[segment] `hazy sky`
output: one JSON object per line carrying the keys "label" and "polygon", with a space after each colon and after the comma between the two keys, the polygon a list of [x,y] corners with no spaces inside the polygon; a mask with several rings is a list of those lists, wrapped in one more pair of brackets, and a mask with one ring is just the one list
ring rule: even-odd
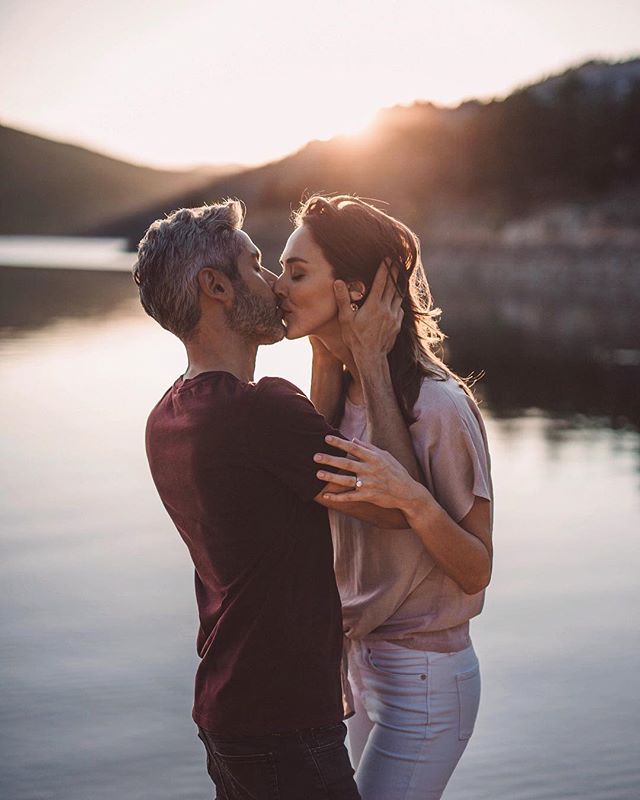
{"label": "hazy sky", "polygon": [[621,59],[640,53],[640,0],[317,0],[170,0],[0,0],[0,122],[61,139],[76,142],[132,160],[166,166],[229,162],[254,163],[283,155],[310,140],[363,129],[379,108],[422,98],[452,105],[467,97],[503,95],[516,86],[593,57]]}

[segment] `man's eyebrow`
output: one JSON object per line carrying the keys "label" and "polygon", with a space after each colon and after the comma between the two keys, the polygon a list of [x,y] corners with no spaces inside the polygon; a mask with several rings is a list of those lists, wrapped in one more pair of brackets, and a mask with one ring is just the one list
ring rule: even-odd
{"label": "man's eyebrow", "polygon": [[284,260],[280,257],[280,263],[284,265],[291,265],[295,263],[303,263],[308,264],[308,261],[300,257],[292,256]]}
{"label": "man's eyebrow", "polygon": [[262,259],[262,253],[260,249],[256,247],[256,249],[251,252],[251,256],[260,260]]}

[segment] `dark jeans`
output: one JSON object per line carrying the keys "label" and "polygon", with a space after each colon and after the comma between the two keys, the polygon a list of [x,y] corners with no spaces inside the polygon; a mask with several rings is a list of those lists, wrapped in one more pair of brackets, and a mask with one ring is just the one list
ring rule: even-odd
{"label": "dark jeans", "polygon": [[233,738],[218,737],[200,728],[198,735],[207,751],[207,769],[217,789],[216,800],[359,800],[360,796],[353,778],[353,771],[345,745],[346,727],[343,722],[331,726],[284,734],[271,734],[259,737]]}

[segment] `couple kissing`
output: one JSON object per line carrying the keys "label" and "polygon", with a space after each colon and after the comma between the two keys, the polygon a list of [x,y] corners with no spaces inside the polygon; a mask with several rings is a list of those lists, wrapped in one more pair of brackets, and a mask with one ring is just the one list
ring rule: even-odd
{"label": "couple kissing", "polygon": [[[184,343],[188,366],[151,411],[146,430],[147,455],[156,490],[193,559],[199,623],[193,718],[205,748],[208,770],[220,800],[420,800],[440,797],[473,732],[480,696],[480,672],[469,632],[469,620],[480,613],[491,572],[493,499],[486,431],[470,388],[440,358],[441,333],[422,263],[419,239],[404,223],[355,196],[310,197],[294,215],[294,229],[283,250],[279,275],[263,264],[260,250],[243,229],[244,207],[238,200],[178,211],[152,224],[140,243],[134,275],[145,311]],[[253,378],[258,347],[309,336],[312,346],[311,398],[282,377]]]}

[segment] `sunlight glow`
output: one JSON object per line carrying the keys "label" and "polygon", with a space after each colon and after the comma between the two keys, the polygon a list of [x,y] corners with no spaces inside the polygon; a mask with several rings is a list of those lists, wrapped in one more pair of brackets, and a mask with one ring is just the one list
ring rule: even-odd
{"label": "sunlight glow", "polygon": [[381,108],[422,99],[452,105],[468,98],[504,95],[515,87],[594,57],[625,58],[637,51],[640,7],[635,0],[617,0],[606,5],[600,0],[522,0],[518,2],[457,0],[326,0],[319,6],[286,0],[268,4],[258,0],[229,3],[187,0],[177,5],[167,0],[113,0],[109,4],[78,3],[74,0],[5,0],[0,38],[0,68],[7,77],[0,87],[1,122],[102,150],[127,159],[161,166],[261,162],[286,155],[311,140],[361,132]]}

